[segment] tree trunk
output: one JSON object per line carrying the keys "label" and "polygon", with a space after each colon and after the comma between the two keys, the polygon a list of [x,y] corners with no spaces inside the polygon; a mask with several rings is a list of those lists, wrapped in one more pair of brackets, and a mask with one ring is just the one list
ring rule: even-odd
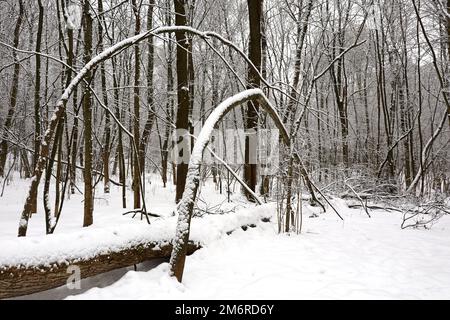
{"label": "tree trunk", "polygon": [[[34,122],[35,126],[34,139],[34,145],[33,168],[36,167],[39,155],[40,146],[41,128],[41,121],[40,98],[41,74],[41,55],[39,54],[41,51],[42,34],[44,9],[41,0],[38,0],[39,13],[38,22],[38,26],[36,42],[36,46],[35,50],[37,54],[35,59],[35,80],[34,103]],[[33,200],[32,212],[35,213],[37,212],[37,189],[34,195],[33,193]]]}
{"label": "tree trunk", "polygon": [[[55,198],[54,215],[56,216],[57,213],[59,209],[61,200],[62,201],[63,196],[65,195],[61,194],[60,188],[61,190],[60,186],[62,182],[62,151],[63,135],[61,131],[61,134],[57,141],[58,141],[57,145],[55,142],[55,147],[57,147],[57,165],[55,181]],[[65,116],[61,119],[63,130],[65,126],[65,121],[66,117]]]}
{"label": "tree trunk", "polygon": [[[118,127],[118,139],[117,152],[119,171],[119,180],[122,186],[122,207],[125,208],[127,207],[126,202],[126,192],[125,169],[125,163],[123,145],[123,137],[122,130]],[[112,63],[112,68],[113,72],[112,72],[114,91],[113,91],[115,111],[115,115],[118,120],[122,121],[121,111],[119,105],[120,105],[119,94],[119,83],[117,77],[116,62],[114,57]]]}
{"label": "tree trunk", "polygon": [[[93,222],[93,200],[92,169],[93,171],[92,163],[93,159],[92,142],[92,108],[91,93],[87,85],[84,85],[84,94],[82,104],[84,123],[84,183],[84,214],[83,227],[90,226]],[[92,52],[92,28],[93,23],[90,8],[89,0],[83,0],[83,19],[84,41],[84,63],[86,64],[90,61]],[[89,70],[86,75],[88,83],[92,74]]]}
{"label": "tree trunk", "polygon": [[[13,119],[17,103],[17,96],[18,92],[19,80],[20,63],[18,60],[17,53],[14,49],[13,54],[14,62],[15,60],[10,96],[10,102],[8,111],[4,125],[3,132],[5,132],[12,127]],[[24,17],[24,9],[23,0],[19,0],[19,13],[14,30],[14,34],[13,47],[17,49],[19,45],[20,35],[20,30]],[[0,177],[3,177],[8,153],[8,140],[5,136],[0,143]]]}
{"label": "tree trunk", "polygon": [[[246,127],[247,133],[245,141],[245,153],[244,176],[244,180],[251,190],[255,192],[257,181],[257,175],[256,152],[257,148],[256,141],[258,122],[258,116],[259,106],[258,101],[249,101],[247,105],[246,116]],[[263,0],[248,0],[249,27],[250,31],[249,46],[249,59],[260,72],[262,59],[261,27],[263,11]],[[256,70],[248,66],[247,83],[247,89],[260,87],[260,78]],[[250,194],[244,190],[244,193],[249,200],[254,200]]]}
{"label": "tree trunk", "polygon": [[[140,49],[137,44],[134,48],[134,54],[135,64],[134,73],[133,106],[133,134],[135,143],[139,143],[140,139],[140,88],[139,90],[140,82]],[[141,207],[140,182],[140,170],[139,163],[140,155],[135,152],[137,150],[133,150],[133,190],[134,208],[137,209]],[[141,27],[140,14],[140,4],[138,7],[136,0],[132,0],[132,6],[135,18],[135,35],[139,35]]]}
{"label": "tree trunk", "polygon": [[[341,131],[341,136],[342,162],[347,170],[349,167],[348,132],[348,110],[347,91],[348,89],[345,71],[344,57],[343,56],[338,59],[336,69],[334,66],[330,69],[336,103],[339,115],[339,120]],[[348,13],[343,12],[343,8],[338,7],[338,29],[334,38],[333,37],[332,59],[340,56],[344,52],[345,38],[345,31],[344,27],[347,22]],[[336,52],[336,47],[338,48],[337,53]]]}
{"label": "tree trunk", "polygon": [[[189,44],[186,32],[182,31],[176,31],[175,33],[177,44],[176,54],[177,76],[177,99],[178,101],[176,117],[176,139],[175,143],[185,142],[191,140],[187,134],[189,129],[189,111],[190,107],[189,88],[189,78],[188,55]],[[182,156],[176,155],[176,183],[176,196],[175,200],[177,204],[181,200],[185,187],[188,164],[185,160],[186,158],[186,152],[190,152],[190,147],[189,150],[184,149]],[[186,10],[187,0],[174,0],[175,14],[175,26],[185,26],[187,23]]]}
{"label": "tree trunk", "polygon": [[[155,117],[154,94],[153,82],[154,64],[154,51],[153,36],[148,37],[147,79],[147,103],[148,113],[140,144],[140,167],[143,174],[145,171],[145,162],[146,148],[150,138],[150,134],[152,129]],[[147,13],[147,30],[151,30],[153,27],[153,12],[155,4],[155,0],[150,0]]]}
{"label": "tree trunk", "polygon": [[[104,193],[110,193],[110,183],[109,164],[111,144],[111,133],[110,114],[107,112],[105,112],[105,137],[103,151],[103,164],[104,186]],[[103,13],[103,0],[98,0],[98,35],[99,41],[98,46],[98,50],[102,52],[104,48],[103,41],[103,26],[105,23],[105,19]],[[100,65],[101,81],[101,88],[103,101],[104,105],[108,107],[108,98],[106,86],[106,75],[105,64],[104,62]]]}
{"label": "tree trunk", "polygon": [[309,17],[310,17],[313,5],[313,0],[309,0],[308,4],[306,9],[305,16],[303,16],[301,7],[299,7],[299,13],[297,19],[296,52],[294,67],[294,73],[292,81],[292,86],[290,92],[291,99],[287,102],[286,110],[283,116],[283,123],[289,123],[294,120],[290,118],[295,117],[295,107],[297,103],[295,100],[298,95],[298,91],[297,91],[299,83],[301,71],[301,66],[303,50],[304,42],[307,33]]}

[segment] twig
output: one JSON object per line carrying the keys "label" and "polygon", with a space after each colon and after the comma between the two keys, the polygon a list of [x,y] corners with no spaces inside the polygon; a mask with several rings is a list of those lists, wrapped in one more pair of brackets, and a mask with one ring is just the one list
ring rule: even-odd
{"label": "twig", "polygon": [[354,189],[354,188],[345,181],[344,180],[345,185],[354,193],[359,200],[361,204],[369,218],[371,218],[370,214],[367,207],[364,203],[364,202],[357,192]]}

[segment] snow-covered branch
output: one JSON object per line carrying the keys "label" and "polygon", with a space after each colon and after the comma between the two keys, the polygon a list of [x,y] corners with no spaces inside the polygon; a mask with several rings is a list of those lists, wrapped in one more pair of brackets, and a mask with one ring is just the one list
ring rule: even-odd
{"label": "snow-covered branch", "polygon": [[278,114],[261,89],[250,89],[244,91],[229,98],[222,102],[215,108],[206,121],[196,141],[190,158],[185,189],[183,196],[177,208],[178,214],[178,220],[175,238],[173,242],[173,250],[170,261],[171,269],[174,276],[180,281],[182,280],[190,228],[190,224],[200,180],[200,169],[202,162],[203,153],[208,143],[215,126],[220,122],[227,113],[236,107],[250,101],[258,100],[262,109],[267,112],[274,122],[279,131],[284,143],[289,147],[290,143],[289,135]]}

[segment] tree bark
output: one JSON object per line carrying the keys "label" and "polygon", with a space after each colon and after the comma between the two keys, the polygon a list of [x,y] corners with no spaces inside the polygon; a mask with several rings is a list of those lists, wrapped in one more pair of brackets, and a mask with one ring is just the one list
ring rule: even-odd
{"label": "tree bark", "polygon": [[[19,83],[20,62],[18,60],[17,53],[14,49],[13,54],[14,62],[15,60],[10,96],[9,107],[3,129],[3,132],[5,132],[11,128],[13,123],[13,118],[16,110],[18,89]],[[13,47],[17,49],[19,45],[20,35],[20,31],[24,17],[24,9],[23,0],[19,0],[19,12],[14,31]],[[8,140],[5,136],[0,143],[0,177],[3,177],[7,158],[8,154]]]}
{"label": "tree bark", "polygon": [[[176,55],[177,75],[177,101],[178,99],[176,118],[176,139],[175,143],[179,143],[183,141],[190,141],[190,137],[187,135],[189,128],[189,111],[190,107],[189,88],[189,78],[188,55],[189,44],[186,32],[182,31],[176,31],[175,35],[177,43]],[[176,154],[176,196],[175,200],[177,204],[181,200],[185,187],[188,163],[183,160],[186,158],[186,152],[190,152],[190,148],[182,150],[183,156],[179,157]],[[174,0],[175,16],[175,26],[186,26],[187,22],[186,11],[187,0]]]}
{"label": "tree bark", "polygon": [[[154,243],[147,243],[116,251],[105,254],[99,254],[91,258],[84,260],[76,260],[63,263],[56,261],[49,261],[47,266],[30,267],[20,266],[9,266],[7,267],[0,265],[0,299],[15,297],[35,293],[65,285],[72,273],[68,272],[70,266],[76,266],[80,268],[80,276],[83,279],[117,269],[135,265],[153,259],[168,258],[172,250],[172,245],[167,243],[163,244],[158,242]],[[188,245],[188,255],[199,249],[201,245],[191,242]]]}
{"label": "tree bark", "polygon": [[[90,226],[93,222],[93,196],[92,173],[93,168],[92,164],[93,160],[92,139],[92,108],[91,93],[88,86],[85,83],[84,90],[84,94],[82,104],[84,123],[84,168],[85,166],[84,175],[84,214],[83,227]],[[90,8],[89,0],[83,0],[83,19],[84,41],[84,63],[86,64],[91,60],[92,50],[92,35],[93,23]],[[89,70],[86,75],[86,79],[91,79],[91,73]]]}
{"label": "tree bark", "polygon": [[[133,100],[133,135],[136,143],[139,143],[140,139],[140,88],[139,90],[140,82],[140,49],[138,45],[134,45],[134,77]],[[139,165],[140,155],[133,151],[133,198],[134,208],[137,209],[141,207],[140,182],[140,169]],[[140,12],[140,5],[137,5],[137,0],[132,0],[132,6],[135,19],[135,35],[139,35],[141,27]]]}
{"label": "tree bark", "polygon": [[[109,166],[111,143],[111,127],[110,114],[107,112],[105,112],[105,137],[103,149],[103,165],[104,187],[104,193],[110,193],[110,173]],[[104,49],[103,40],[103,25],[105,24],[105,20],[103,12],[103,0],[98,0],[98,36],[99,40],[98,45],[98,49],[101,53]],[[104,62],[100,65],[101,81],[101,88],[103,101],[104,105],[108,107],[108,98],[106,84],[106,75],[105,64]]]}
{"label": "tree bark", "polygon": [[[34,137],[34,145],[33,168],[36,167],[39,155],[41,132],[41,121],[40,98],[41,76],[41,54],[40,56],[42,37],[43,23],[44,9],[41,0],[38,0],[39,13],[38,20],[38,27],[36,41],[36,46],[35,50],[38,54],[36,55],[35,66],[35,80],[34,103],[34,124],[35,128]],[[37,194],[38,190],[37,189],[33,197],[33,203],[32,212],[35,213],[37,212]]]}
{"label": "tree bark", "polygon": [[[140,143],[139,149],[140,151],[140,167],[144,176],[145,170],[145,166],[146,148],[150,139],[150,134],[152,130],[155,118],[154,93],[153,83],[154,63],[154,49],[153,36],[148,37],[147,73],[147,105],[148,111],[147,118]],[[155,0],[150,0],[147,12],[147,30],[151,30],[153,27],[153,13],[155,4]]]}
{"label": "tree bark", "polygon": [[[247,132],[245,142],[245,153],[244,176],[244,180],[253,192],[255,191],[257,182],[257,175],[256,152],[257,149],[255,136],[257,136],[259,104],[257,100],[247,102],[246,119],[246,128]],[[248,0],[247,3],[248,7],[250,35],[249,42],[249,59],[258,70],[259,72],[261,69],[262,55],[262,46],[261,27],[263,11],[263,0]],[[260,77],[257,71],[250,67],[248,67],[247,82],[247,89],[260,87]],[[244,193],[249,200],[253,200],[251,195],[244,190]]]}

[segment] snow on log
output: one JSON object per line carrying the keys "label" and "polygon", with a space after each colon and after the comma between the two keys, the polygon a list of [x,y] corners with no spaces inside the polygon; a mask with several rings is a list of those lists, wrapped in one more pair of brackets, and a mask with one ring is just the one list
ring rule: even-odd
{"label": "snow on log", "polygon": [[[55,288],[66,284],[72,274],[70,271],[72,266],[78,267],[80,271],[80,275],[83,279],[116,269],[131,266],[149,260],[159,258],[168,258],[172,250],[172,245],[168,241],[163,243],[157,242],[153,242],[142,244],[121,250],[97,255],[85,260],[81,259],[76,259],[63,262],[49,261],[44,265],[36,266],[26,266],[22,265],[5,267],[0,265],[0,299],[15,297],[30,294]],[[186,248],[189,255],[201,247],[199,244],[190,241]]]}
{"label": "snow on log", "polygon": [[[170,256],[172,248],[171,241],[175,236],[176,216],[171,216],[153,220],[151,225],[135,220],[126,218],[119,214],[112,224],[98,225],[66,232],[47,235],[15,238],[3,240],[0,252],[0,299],[10,297],[24,295],[42,291],[64,285],[71,274],[67,273],[69,266],[80,266],[81,278],[89,277],[115,269],[130,266],[148,260]],[[188,254],[237,230],[255,226],[270,220],[275,211],[274,204],[264,204],[260,206],[242,209],[232,213],[222,214],[210,214],[192,218],[198,221],[191,230],[191,237],[187,250]]]}

